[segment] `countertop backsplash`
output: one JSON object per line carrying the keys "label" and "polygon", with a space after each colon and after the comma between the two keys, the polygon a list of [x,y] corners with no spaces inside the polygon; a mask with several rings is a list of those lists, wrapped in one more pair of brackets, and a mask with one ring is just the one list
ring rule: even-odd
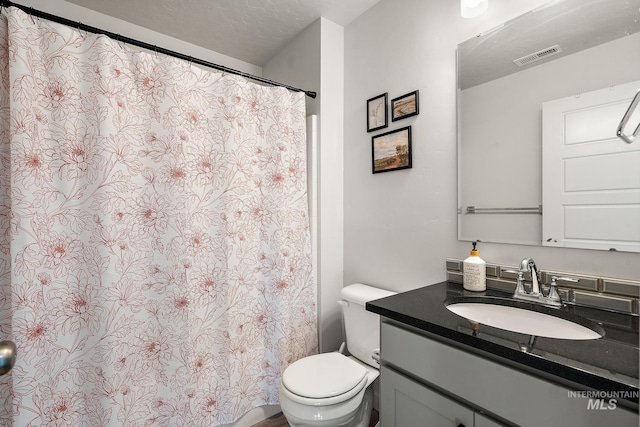
{"label": "countertop backsplash", "polygon": [[[548,292],[552,276],[578,278],[579,282],[575,283],[558,280],[559,294],[566,303],[603,309],[638,316],[640,312],[640,281],[620,279],[569,272],[553,271],[541,269],[541,276],[544,292]],[[511,292],[515,290],[517,275],[502,270],[518,270],[517,266],[503,265],[487,262],[486,271],[486,288]],[[458,283],[463,283],[463,261],[458,259],[446,258],[447,281]],[[531,282],[530,273],[525,273],[525,288],[530,289]]]}

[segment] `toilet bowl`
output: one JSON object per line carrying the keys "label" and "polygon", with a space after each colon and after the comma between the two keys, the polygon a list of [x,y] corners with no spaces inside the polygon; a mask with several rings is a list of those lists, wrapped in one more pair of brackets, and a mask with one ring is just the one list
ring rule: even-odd
{"label": "toilet bowl", "polygon": [[368,427],[373,406],[373,391],[372,384],[379,375],[379,364],[373,355],[379,350],[379,316],[366,311],[365,302],[394,294],[391,292],[360,284],[355,284],[343,288],[341,295],[348,349],[352,356],[347,356],[339,352],[319,354],[306,357],[295,362],[285,369],[281,378],[279,392],[281,409],[291,427]]}

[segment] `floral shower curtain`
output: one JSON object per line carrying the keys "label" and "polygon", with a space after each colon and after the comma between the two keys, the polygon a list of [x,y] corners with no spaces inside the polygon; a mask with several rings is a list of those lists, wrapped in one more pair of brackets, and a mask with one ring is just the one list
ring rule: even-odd
{"label": "floral shower curtain", "polygon": [[203,70],[174,58],[134,51],[113,40],[34,18],[14,7],[0,21],[0,165],[0,339],[13,339],[19,350],[15,368],[0,379],[0,424],[6,426],[210,426],[231,422],[255,406],[277,403],[279,375],[290,362],[317,351],[315,285],[312,276],[306,185],[305,95],[280,88],[258,86],[239,77]]}

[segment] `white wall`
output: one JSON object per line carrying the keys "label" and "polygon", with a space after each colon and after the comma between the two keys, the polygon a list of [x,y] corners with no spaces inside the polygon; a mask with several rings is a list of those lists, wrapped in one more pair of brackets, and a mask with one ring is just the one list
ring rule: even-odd
{"label": "white wall", "polygon": [[344,159],[343,155],[344,145],[344,28],[326,19],[322,19],[321,68],[321,85],[320,144],[319,167],[320,165],[319,208],[320,254],[319,259],[319,285],[321,316],[319,323],[321,351],[336,351],[343,339],[343,330],[341,309],[337,302],[340,298],[340,292],[343,286],[344,264]]}
{"label": "white wall", "polygon": [[177,52],[254,75],[261,76],[262,71],[261,67],[209,50],[139,26],[134,25],[129,23],[62,0],[13,0],[14,3],[30,7],[54,15],[62,17],[130,38],[142,41],[149,44]]}
{"label": "white wall", "polygon": [[320,92],[321,78],[320,74],[321,66],[321,46],[322,20],[318,19],[304,30],[286,47],[263,65],[263,77],[271,80],[283,82],[289,85],[311,91],[315,91],[319,94],[316,99],[306,97],[307,115],[320,114],[322,92]]}
{"label": "white wall", "polygon": [[[362,282],[397,291],[403,291],[444,280],[446,276],[444,263],[446,257],[466,258],[471,245],[457,240],[456,101],[456,45],[461,42],[543,4],[547,0],[491,0],[487,13],[476,19],[461,19],[458,0],[383,0],[345,28],[345,225],[345,283]],[[413,125],[413,169],[371,175],[371,135],[366,132],[365,100],[388,91],[390,99],[420,89],[420,115],[390,124],[388,130],[408,125]],[[542,269],[605,275],[631,279],[640,277],[640,265],[637,254],[551,248],[504,244],[481,244],[481,255],[486,261],[517,265],[523,257],[533,257]]]}
{"label": "white wall", "polygon": [[344,28],[324,18],[320,18],[263,67],[264,77],[305,89],[318,91],[317,100],[307,99],[308,114],[317,114],[319,118],[318,187],[318,241],[316,247],[318,256],[319,328],[320,350],[325,351],[337,350],[343,338],[341,312],[337,303],[343,284],[343,190],[344,67]]}

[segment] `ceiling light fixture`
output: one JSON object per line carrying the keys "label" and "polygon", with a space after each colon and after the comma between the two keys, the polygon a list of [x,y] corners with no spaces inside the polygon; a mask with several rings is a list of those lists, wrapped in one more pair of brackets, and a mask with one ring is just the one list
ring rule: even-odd
{"label": "ceiling light fixture", "polygon": [[474,18],[480,15],[486,11],[488,7],[488,0],[461,0],[461,13],[462,17],[467,18]]}

